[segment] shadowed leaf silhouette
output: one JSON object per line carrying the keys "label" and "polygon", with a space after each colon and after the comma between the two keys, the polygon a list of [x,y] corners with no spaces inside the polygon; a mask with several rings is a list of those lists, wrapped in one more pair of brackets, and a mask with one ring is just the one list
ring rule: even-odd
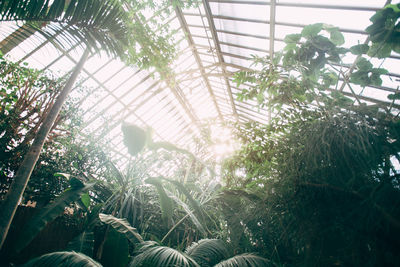
{"label": "shadowed leaf silhouette", "polygon": [[64,252],[55,252],[43,255],[30,261],[21,267],[50,267],[59,266],[80,267],[101,267],[103,266],[89,257],[83,254],[74,252],[68,252],[62,251]]}

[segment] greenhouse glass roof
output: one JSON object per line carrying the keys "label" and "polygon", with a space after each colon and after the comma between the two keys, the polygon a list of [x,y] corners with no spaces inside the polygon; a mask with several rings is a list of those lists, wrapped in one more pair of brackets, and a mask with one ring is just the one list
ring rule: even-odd
{"label": "greenhouse glass roof", "polygon": [[[227,121],[245,122],[251,120],[267,123],[271,115],[268,110],[258,108],[255,101],[238,101],[236,96],[244,87],[238,88],[232,77],[235,72],[254,68],[252,56],[270,56],[284,48],[283,38],[288,34],[299,33],[305,25],[316,23],[326,23],[339,27],[345,37],[346,42],[343,46],[348,47],[365,42],[367,36],[364,30],[370,23],[369,19],[377,10],[385,5],[386,1],[378,0],[350,1],[341,0],[329,1],[304,0],[295,1],[285,0],[271,1],[203,0],[198,7],[187,9],[174,8],[170,17],[164,21],[177,30],[174,38],[179,51],[177,59],[170,66],[175,76],[174,87],[167,84],[154,69],[146,70],[126,66],[118,60],[108,58],[105,54],[92,54],[85,65],[79,81],[74,87],[79,88],[83,85],[91,88],[79,103],[84,112],[84,123],[81,130],[82,136],[93,135],[95,139],[105,138],[110,141],[111,149],[116,161],[126,162],[128,153],[124,147],[120,128],[123,120],[144,127],[151,126],[154,130],[154,139],[170,142],[193,151],[194,146],[193,137],[199,137],[201,128],[208,123],[214,123],[214,135],[223,141],[230,136],[222,131],[220,126]],[[49,69],[60,75],[66,74],[75,66],[83,52],[73,46],[69,49],[61,49],[39,35],[26,41],[9,53],[10,57],[16,60],[27,62],[32,66],[42,69]],[[378,64],[389,70],[389,74],[385,75],[382,86],[352,87],[344,86],[340,88],[344,94],[359,102],[391,104],[386,95],[397,91],[400,74],[400,55],[392,53],[390,57]],[[13,30],[15,25],[3,23],[1,27],[1,38],[5,38]],[[351,68],[356,56],[349,56],[344,59],[344,68]],[[82,90],[75,90],[71,95],[76,96],[82,94]],[[393,103],[393,108],[400,108],[399,103]]]}

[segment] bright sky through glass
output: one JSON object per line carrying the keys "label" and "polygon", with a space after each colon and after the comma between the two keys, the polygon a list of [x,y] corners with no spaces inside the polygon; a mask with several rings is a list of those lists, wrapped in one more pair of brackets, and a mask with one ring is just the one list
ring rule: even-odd
{"label": "bright sky through glass", "polygon": [[[213,144],[210,148],[210,153],[219,159],[233,151],[235,145],[231,141],[231,134],[221,126],[219,119],[244,122],[250,119],[264,123],[268,122],[266,110],[255,108],[255,101],[240,102],[236,100],[236,95],[240,90],[228,75],[251,66],[251,55],[265,56],[269,54],[270,46],[270,33],[271,5],[266,1],[238,1],[240,2],[209,0],[209,4],[213,19],[214,33],[207,16],[207,12],[203,5],[183,11],[184,25],[174,12],[167,21],[173,29],[179,29],[174,39],[180,55],[170,66],[176,75],[176,86],[170,87],[162,81],[154,70],[140,70],[134,67],[126,67],[117,60],[111,60],[104,54],[92,56],[85,65],[78,85],[90,88],[90,93],[81,101],[85,121],[82,134],[93,134],[97,139],[104,138],[109,140],[114,154],[119,157],[128,155],[122,141],[120,127],[123,120],[143,127],[151,127],[155,129],[154,139],[171,142],[183,148],[194,149],[193,137],[200,137],[200,129],[203,122],[218,121],[211,131]],[[277,0],[276,5],[274,50],[279,51],[284,47],[283,38],[288,34],[301,32],[303,25],[320,22],[334,25],[343,29],[347,47],[364,42],[366,38],[364,30],[370,23],[369,19],[374,13],[374,8],[383,8],[385,1],[379,0],[356,1],[340,0],[320,1],[302,0]],[[83,52],[75,49],[65,51],[54,49],[53,45],[46,43],[44,38],[38,34],[12,51],[9,57],[27,62],[32,66],[41,69],[49,69],[59,76],[67,73],[74,67]],[[391,90],[399,85],[398,76],[388,76],[383,78],[383,87],[391,89],[369,87],[364,89],[354,86],[354,91],[364,97],[388,102],[387,97]],[[383,61],[373,62],[387,69],[399,76],[399,54]],[[11,32],[10,23],[1,23],[0,28],[1,32],[0,39],[5,37]],[[352,64],[356,57],[350,55],[343,59],[345,63]],[[188,34],[184,30],[185,25],[189,31],[193,44],[185,38]],[[82,93],[77,90],[71,94],[77,96]],[[149,11],[145,15],[149,17],[153,14]],[[344,92],[350,93],[349,89],[345,88]],[[218,37],[218,43],[213,38]]]}

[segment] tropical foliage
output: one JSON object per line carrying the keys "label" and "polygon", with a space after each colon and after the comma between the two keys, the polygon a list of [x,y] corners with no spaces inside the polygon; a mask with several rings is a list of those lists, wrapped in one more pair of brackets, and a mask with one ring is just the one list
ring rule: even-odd
{"label": "tropical foliage", "polygon": [[[153,141],[150,128],[146,129],[124,122],[120,128],[131,158],[123,171],[103,152],[102,145],[80,140],[78,132],[81,120],[79,109],[71,98],[63,109],[52,128],[21,203],[33,202],[37,205],[30,217],[18,212],[9,238],[1,252],[2,262],[32,266],[232,266],[399,266],[400,205],[399,178],[400,126],[397,111],[392,106],[364,105],[352,91],[352,86],[380,86],[384,75],[390,74],[370,58],[384,59],[393,51],[398,52],[398,25],[399,5],[389,5],[372,16],[367,32],[371,35],[368,43],[344,48],[344,37],[337,27],[319,23],[304,27],[301,33],[286,36],[284,50],[273,58],[254,58],[260,70],[236,73],[235,81],[246,88],[238,96],[239,100],[256,99],[260,107],[269,109],[274,116],[269,125],[252,122],[236,125],[234,132],[243,145],[233,156],[224,162],[221,171],[220,183],[216,181],[215,162],[201,160],[201,149],[193,153],[169,143]],[[92,0],[80,9],[85,1],[5,1],[0,7],[2,19],[19,20],[22,14],[28,15],[24,25],[51,38],[56,34],[68,33],[57,42],[64,44],[86,41],[95,51],[108,43],[111,55],[129,54],[125,60],[147,67],[158,60],[155,67],[165,75],[169,74],[167,61],[174,55],[169,30],[164,30],[157,40],[148,34],[161,25],[155,21],[147,27],[140,23],[146,18],[139,12],[145,8],[172,10],[181,1],[136,2],[126,1],[123,10],[118,1],[102,3]],[[54,79],[50,74],[12,63],[2,58],[0,62],[0,112],[1,194],[6,194],[21,162],[45,116],[60,92],[62,81]],[[144,34],[137,39],[115,44],[108,37],[91,35],[84,31],[71,37],[81,26],[96,27],[94,23],[113,19],[121,13],[117,23],[132,19],[115,33],[123,35],[125,30]],[[41,245],[39,241],[62,238],[54,235],[45,236],[47,230],[61,215],[74,223],[60,225],[72,233],[62,245],[32,252],[30,248]],[[95,6],[108,10],[115,4],[117,13],[109,12],[102,18],[91,9]],[[350,53],[357,58],[354,66],[344,69],[343,58]],[[79,10],[88,12],[82,23],[75,23],[82,15]],[[33,22],[52,21],[49,25],[40,25]],[[393,101],[399,98],[397,93],[388,96]],[[157,59],[162,50],[168,50],[162,58]],[[138,46],[143,50],[128,51]]]}
{"label": "tropical foliage", "polygon": [[217,266],[222,267],[229,266],[236,267],[267,266],[273,266],[269,261],[261,257],[251,254],[242,254],[227,258],[229,254],[227,249],[223,241],[215,239],[202,239],[187,248],[185,253],[169,247],[160,246],[153,242],[147,242],[141,246],[133,260],[129,266],[160,266],[180,266],[184,267],[201,266]]}
{"label": "tropical foliage", "polygon": [[80,266],[85,267],[101,267],[102,265],[96,262],[92,259],[86,255],[74,252],[54,252],[38,257],[21,266],[27,267],[32,266],[67,266],[76,267]]}
{"label": "tropical foliage", "polygon": [[3,1],[0,7],[0,21],[16,21],[25,22],[23,30],[15,31],[13,37],[9,42],[8,46],[12,46],[13,42],[18,44],[34,33],[39,32],[47,38],[53,41],[59,46],[64,47],[73,45],[86,46],[96,51],[105,50],[112,55],[122,56],[128,44],[129,32],[127,25],[128,17],[119,1],[100,1],[96,0],[84,1],[79,1],[75,0],[71,1],[58,0],[54,1],[45,1],[31,0],[29,1]]}
{"label": "tropical foliage", "polygon": [[[236,78],[237,83],[254,83],[238,96],[242,99],[257,99],[260,106],[269,108],[275,117],[268,126],[252,122],[237,127],[237,136],[244,144],[237,154],[225,163],[225,177],[228,187],[224,191],[222,212],[228,222],[229,235],[235,244],[245,248],[254,243],[258,251],[267,251],[265,256],[274,261],[296,266],[362,265],[366,266],[395,265],[399,263],[395,248],[400,244],[389,237],[399,234],[400,219],[400,198],[398,173],[400,129],[396,111],[391,106],[369,105],[362,103],[352,91],[353,86],[382,85],[381,76],[389,74],[386,70],[372,64],[367,55],[381,58],[388,53],[380,49],[389,49],[391,40],[398,35],[392,30],[387,31],[388,37],[381,43],[374,37],[366,44],[353,46],[349,49],[343,48],[344,38],[337,28],[322,24],[314,24],[305,27],[301,33],[285,36],[286,48],[272,60],[256,58],[255,63],[261,65],[261,71],[239,73]],[[374,24],[367,29],[371,33],[382,21],[382,12],[392,13],[398,7],[389,5],[370,19]],[[358,56],[353,68],[342,69],[342,59],[348,52]],[[343,89],[346,85],[350,92],[345,95]],[[393,94],[388,96],[393,102],[397,97]],[[236,212],[241,206],[241,215],[237,216]]]}
{"label": "tropical foliage", "polygon": [[[1,57],[1,77],[2,91],[0,127],[2,134],[0,138],[1,154],[0,193],[3,198],[9,187],[15,173],[22,162],[21,155],[25,154],[56,97],[61,89],[62,81],[55,79],[51,73],[44,73],[25,66],[13,63]],[[106,175],[107,171],[103,166],[106,161],[106,154],[90,141],[79,140],[77,130],[82,122],[81,113],[77,105],[79,99],[70,98],[53,126],[44,146],[44,150],[40,156],[39,161],[31,177],[24,195],[24,202],[31,201],[36,202],[37,207],[43,206],[60,194],[68,187],[68,176],[61,173],[68,173],[69,175],[82,176],[82,170],[96,175]],[[82,93],[90,89],[81,87],[80,89]]]}

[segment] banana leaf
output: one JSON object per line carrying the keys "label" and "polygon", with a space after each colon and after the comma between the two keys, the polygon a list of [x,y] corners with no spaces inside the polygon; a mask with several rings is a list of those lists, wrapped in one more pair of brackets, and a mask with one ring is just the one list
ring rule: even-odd
{"label": "banana leaf", "polygon": [[102,222],[112,226],[115,230],[125,235],[129,241],[130,241],[134,244],[140,242],[138,243],[143,243],[144,241],[140,234],[137,232],[136,228],[134,228],[128,223],[126,219],[123,219],[117,218],[111,215],[101,213],[100,212],[99,217]]}
{"label": "banana leaf", "polygon": [[30,220],[26,223],[25,227],[23,227],[18,236],[14,246],[14,250],[18,253],[29,244],[42,229],[50,222],[63,213],[65,208],[71,203],[75,201],[80,198],[81,194],[85,192],[95,184],[93,183],[85,186],[81,187],[70,188],[65,191],[57,198],[50,204],[45,207],[41,210]]}
{"label": "banana leaf", "polygon": [[124,234],[121,233],[112,228],[108,232],[107,237],[105,241],[103,250],[100,262],[105,266],[120,267],[126,267],[129,261],[129,244],[127,239]]}
{"label": "banana leaf", "polygon": [[155,186],[158,192],[160,200],[160,205],[162,213],[162,217],[164,221],[166,221],[168,225],[172,221],[173,209],[174,208],[172,199],[167,195],[163,186],[161,182],[157,179],[152,177],[145,180],[146,183],[151,184]]}

